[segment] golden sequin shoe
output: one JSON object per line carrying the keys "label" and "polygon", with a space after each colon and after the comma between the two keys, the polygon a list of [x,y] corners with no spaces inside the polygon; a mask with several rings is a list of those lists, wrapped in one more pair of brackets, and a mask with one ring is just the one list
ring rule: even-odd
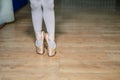
{"label": "golden sequin shoe", "polygon": [[37,43],[39,43],[39,40],[36,40],[36,52],[39,54],[43,55],[44,53],[44,31],[42,31],[40,43],[40,47]]}
{"label": "golden sequin shoe", "polygon": [[[47,43],[48,47],[47,45],[48,56],[50,57],[55,56],[56,52],[56,46],[55,41],[50,39],[48,35],[48,33],[45,34],[45,39]],[[52,47],[50,46],[50,42],[54,43],[54,47]]]}

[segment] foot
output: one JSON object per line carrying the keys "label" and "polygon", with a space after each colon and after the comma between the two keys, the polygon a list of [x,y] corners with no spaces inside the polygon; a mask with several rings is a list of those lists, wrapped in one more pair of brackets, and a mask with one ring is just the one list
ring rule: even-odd
{"label": "foot", "polygon": [[55,41],[49,38],[48,33],[45,34],[45,39],[48,45],[47,49],[48,51],[48,56],[53,57],[51,56],[55,56],[56,52],[56,45]]}
{"label": "foot", "polygon": [[41,37],[38,41],[37,39],[35,43],[36,47],[36,51],[37,53],[42,55],[43,53],[44,55],[44,32],[42,30]]}

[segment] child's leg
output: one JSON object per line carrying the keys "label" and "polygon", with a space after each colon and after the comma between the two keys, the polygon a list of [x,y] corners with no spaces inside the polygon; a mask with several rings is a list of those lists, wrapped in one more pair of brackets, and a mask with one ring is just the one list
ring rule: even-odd
{"label": "child's leg", "polygon": [[41,38],[42,24],[42,13],[41,4],[41,0],[30,0],[31,10],[32,16],[32,20],[35,34],[37,40],[39,40]]}
{"label": "child's leg", "polygon": [[54,7],[54,0],[41,0],[43,1],[42,5],[43,3],[43,15],[46,26],[48,33],[51,37],[53,39],[54,39],[55,33],[55,20]]}

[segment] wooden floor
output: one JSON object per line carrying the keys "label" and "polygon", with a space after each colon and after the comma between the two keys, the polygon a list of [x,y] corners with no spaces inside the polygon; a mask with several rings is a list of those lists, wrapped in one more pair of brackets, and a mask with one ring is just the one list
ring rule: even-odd
{"label": "wooden floor", "polygon": [[58,6],[56,9],[56,31],[57,51],[57,55],[54,57],[48,57],[46,53],[46,51],[44,55],[40,55],[36,54],[35,49],[34,43],[35,39],[34,37],[34,33],[31,20],[30,11],[29,5],[28,5],[15,14],[17,20],[13,23],[8,24],[3,28],[0,31],[0,80],[120,80],[120,16],[118,13],[112,12],[102,12],[82,11],[78,11],[70,9],[71,10],[60,9]]}

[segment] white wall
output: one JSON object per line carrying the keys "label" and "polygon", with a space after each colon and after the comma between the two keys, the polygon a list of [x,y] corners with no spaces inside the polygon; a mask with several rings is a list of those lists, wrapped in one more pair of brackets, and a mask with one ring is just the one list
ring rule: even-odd
{"label": "white wall", "polygon": [[14,21],[14,14],[13,9],[12,0],[0,0],[0,24],[6,23]]}

